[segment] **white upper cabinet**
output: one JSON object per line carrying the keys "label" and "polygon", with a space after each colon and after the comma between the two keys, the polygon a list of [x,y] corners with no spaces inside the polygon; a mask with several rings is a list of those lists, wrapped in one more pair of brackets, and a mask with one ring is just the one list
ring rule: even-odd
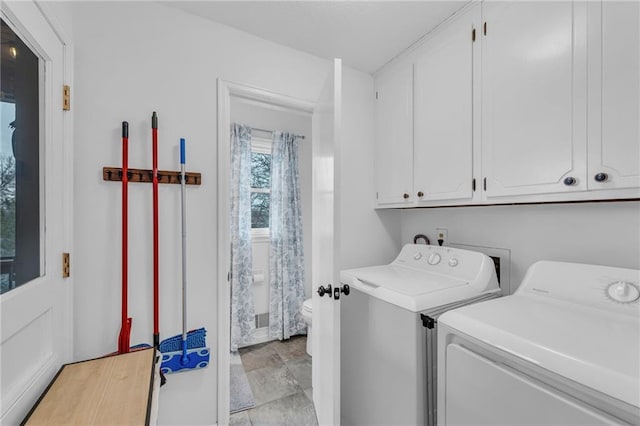
{"label": "white upper cabinet", "polygon": [[606,1],[602,2],[589,3],[589,109],[589,132],[588,189],[640,188],[640,4],[636,1],[628,2]]}
{"label": "white upper cabinet", "polygon": [[586,189],[586,7],[585,3],[559,2],[484,2],[483,7],[482,66],[482,154],[483,175],[486,179],[486,197],[566,192]]}
{"label": "white upper cabinet", "polygon": [[474,42],[473,28],[477,28],[475,37],[479,37],[480,21],[480,8],[476,7],[455,20],[428,39],[418,52],[414,65],[414,156],[413,160],[414,180],[414,195],[420,204],[426,204],[433,201],[452,200],[470,200],[473,195],[472,185],[473,175],[473,97],[475,50],[479,50],[479,43]]}
{"label": "white upper cabinet", "polygon": [[472,2],[383,70],[376,76],[377,98],[377,167],[378,181],[377,208],[448,206],[452,205],[630,199],[640,199],[640,1],[595,1],[494,1]]}
{"label": "white upper cabinet", "polygon": [[407,204],[414,201],[412,184],[413,176],[413,71],[412,64],[408,63],[389,70],[376,79],[376,149],[377,205],[394,204]]}

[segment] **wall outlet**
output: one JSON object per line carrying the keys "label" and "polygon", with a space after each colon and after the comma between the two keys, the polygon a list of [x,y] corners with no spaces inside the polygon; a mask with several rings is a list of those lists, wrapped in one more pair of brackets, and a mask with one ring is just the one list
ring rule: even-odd
{"label": "wall outlet", "polygon": [[[437,228],[436,231],[437,238],[436,239],[437,243],[442,246],[448,245],[448,232],[446,228]],[[441,240],[443,241],[441,243],[440,239]]]}

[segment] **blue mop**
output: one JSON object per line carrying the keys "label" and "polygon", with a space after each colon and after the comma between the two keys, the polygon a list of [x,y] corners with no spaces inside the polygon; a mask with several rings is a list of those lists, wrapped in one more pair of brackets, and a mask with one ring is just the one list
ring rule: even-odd
{"label": "blue mop", "polygon": [[165,374],[178,372],[186,370],[203,368],[208,366],[210,358],[210,350],[206,345],[206,330],[201,328],[187,332],[186,321],[187,316],[186,303],[186,222],[185,195],[186,182],[185,163],[185,139],[180,138],[181,187],[182,244],[182,335],[177,335],[166,339],[161,342],[159,348],[162,355],[161,368],[161,372]]}

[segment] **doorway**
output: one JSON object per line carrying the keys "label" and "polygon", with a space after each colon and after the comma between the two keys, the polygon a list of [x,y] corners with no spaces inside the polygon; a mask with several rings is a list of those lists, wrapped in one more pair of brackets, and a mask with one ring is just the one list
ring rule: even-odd
{"label": "doorway", "polygon": [[[261,102],[234,97],[230,101],[230,117],[232,123],[244,126],[251,150],[250,221],[251,257],[242,258],[251,263],[249,291],[240,291],[234,296],[234,290],[241,280],[232,279],[231,317],[230,420],[231,424],[274,423],[317,424],[311,388],[312,358],[305,319],[302,314],[303,302],[311,298],[311,220],[312,182],[311,117],[308,113],[284,109]],[[277,170],[292,170],[287,176],[297,184],[288,188],[291,194],[283,194],[277,182],[271,182],[271,176],[282,176]],[[272,189],[291,201],[291,206],[280,206],[272,197]],[[236,323],[242,315],[256,317],[250,327],[236,327]],[[288,143],[289,155],[280,156],[275,145]],[[284,259],[283,252],[296,257],[294,272]],[[273,238],[289,242],[290,247],[273,247]],[[291,136],[288,142],[273,133],[287,132]],[[241,273],[232,266],[232,273],[237,276]],[[239,213],[248,218],[249,211]],[[273,265],[278,272],[271,271]]]}
{"label": "doorway", "polygon": [[[255,152],[258,156],[269,152],[267,146],[271,139],[271,131],[279,130],[306,137],[299,142],[301,196],[302,200],[305,255],[305,297],[310,299],[311,289],[311,155],[311,126],[314,103],[292,98],[264,90],[218,80],[218,112],[219,116],[218,139],[218,228],[219,232],[218,247],[218,279],[220,283],[230,283],[230,218],[231,204],[229,199],[231,168],[229,161],[221,160],[231,158],[231,123],[237,122],[268,131],[254,130],[252,136],[256,142]],[[274,365],[260,372],[251,372],[258,369],[247,368],[250,375],[255,376],[270,372],[296,378],[292,371],[311,360],[303,356],[298,359],[292,359],[301,354],[300,348],[306,345],[304,333],[298,333],[283,343],[278,340],[271,342],[265,326],[265,319],[268,314],[268,293],[269,289],[268,250],[269,246],[268,229],[264,228],[264,214],[260,220],[260,204],[256,203],[255,219],[256,225],[252,231],[256,243],[252,250],[256,260],[252,262],[254,303],[257,325],[253,340],[246,345],[239,345],[246,358],[259,353],[272,352],[270,360]],[[230,339],[231,290],[229,285],[220,285],[218,289],[219,306],[218,373],[218,423],[225,424],[229,423],[230,407],[230,369],[232,362]],[[298,370],[297,388],[290,386],[286,396],[300,402],[306,399],[314,417],[313,406],[309,397],[310,389],[302,389],[307,386],[306,375]],[[261,390],[256,389],[257,409],[271,402],[261,398]],[[257,188],[256,194],[264,194],[264,188]],[[255,198],[267,198],[263,195],[256,195]]]}

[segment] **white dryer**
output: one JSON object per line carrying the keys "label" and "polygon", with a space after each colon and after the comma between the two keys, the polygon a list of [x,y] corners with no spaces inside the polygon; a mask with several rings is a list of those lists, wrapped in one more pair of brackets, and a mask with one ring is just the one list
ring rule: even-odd
{"label": "white dryer", "polygon": [[447,312],[439,318],[438,367],[438,425],[551,425],[640,424],[640,271],[636,270],[580,264],[543,261],[530,266],[521,285],[513,295]]}
{"label": "white dryer", "polygon": [[406,244],[392,264],[341,271],[341,283],[350,286],[350,295],[341,299],[341,425],[419,425],[435,423],[436,324],[438,316],[449,309],[497,297],[500,293],[493,261],[485,254],[459,249],[426,245]]}

